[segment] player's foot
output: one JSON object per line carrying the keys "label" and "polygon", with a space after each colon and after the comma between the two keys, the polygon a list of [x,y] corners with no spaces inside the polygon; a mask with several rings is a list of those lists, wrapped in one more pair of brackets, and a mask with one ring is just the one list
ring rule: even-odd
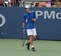
{"label": "player's foot", "polygon": [[30,49],[33,51],[35,51],[35,48],[33,47]]}
{"label": "player's foot", "polygon": [[30,50],[30,42],[27,42],[26,45],[27,49]]}

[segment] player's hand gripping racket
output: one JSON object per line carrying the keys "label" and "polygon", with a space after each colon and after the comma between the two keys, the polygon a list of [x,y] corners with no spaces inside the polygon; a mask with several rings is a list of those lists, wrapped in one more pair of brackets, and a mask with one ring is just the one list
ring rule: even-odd
{"label": "player's hand gripping racket", "polygon": [[23,34],[22,41],[22,47],[23,47],[25,43],[25,38],[24,40],[25,36],[25,30],[23,30]]}

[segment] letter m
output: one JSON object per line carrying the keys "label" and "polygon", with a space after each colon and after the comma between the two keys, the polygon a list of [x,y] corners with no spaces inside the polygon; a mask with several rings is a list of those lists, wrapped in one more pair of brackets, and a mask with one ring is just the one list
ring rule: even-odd
{"label": "letter m", "polygon": [[49,11],[44,11],[44,19],[55,19],[55,11],[51,11],[49,14]]}

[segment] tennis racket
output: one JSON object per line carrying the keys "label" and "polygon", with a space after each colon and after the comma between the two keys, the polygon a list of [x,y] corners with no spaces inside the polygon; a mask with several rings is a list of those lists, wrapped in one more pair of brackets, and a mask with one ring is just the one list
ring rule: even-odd
{"label": "tennis racket", "polygon": [[23,31],[22,43],[22,48],[24,46],[25,42],[25,31]]}

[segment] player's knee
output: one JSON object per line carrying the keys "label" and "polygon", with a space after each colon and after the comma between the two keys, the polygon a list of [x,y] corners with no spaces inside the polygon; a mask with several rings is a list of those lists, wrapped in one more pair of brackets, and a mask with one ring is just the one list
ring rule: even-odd
{"label": "player's knee", "polygon": [[33,40],[36,40],[36,36],[33,36]]}
{"label": "player's knee", "polygon": [[34,40],[36,40],[36,37],[34,37]]}
{"label": "player's knee", "polygon": [[30,35],[30,39],[33,39],[33,37],[34,36]]}

